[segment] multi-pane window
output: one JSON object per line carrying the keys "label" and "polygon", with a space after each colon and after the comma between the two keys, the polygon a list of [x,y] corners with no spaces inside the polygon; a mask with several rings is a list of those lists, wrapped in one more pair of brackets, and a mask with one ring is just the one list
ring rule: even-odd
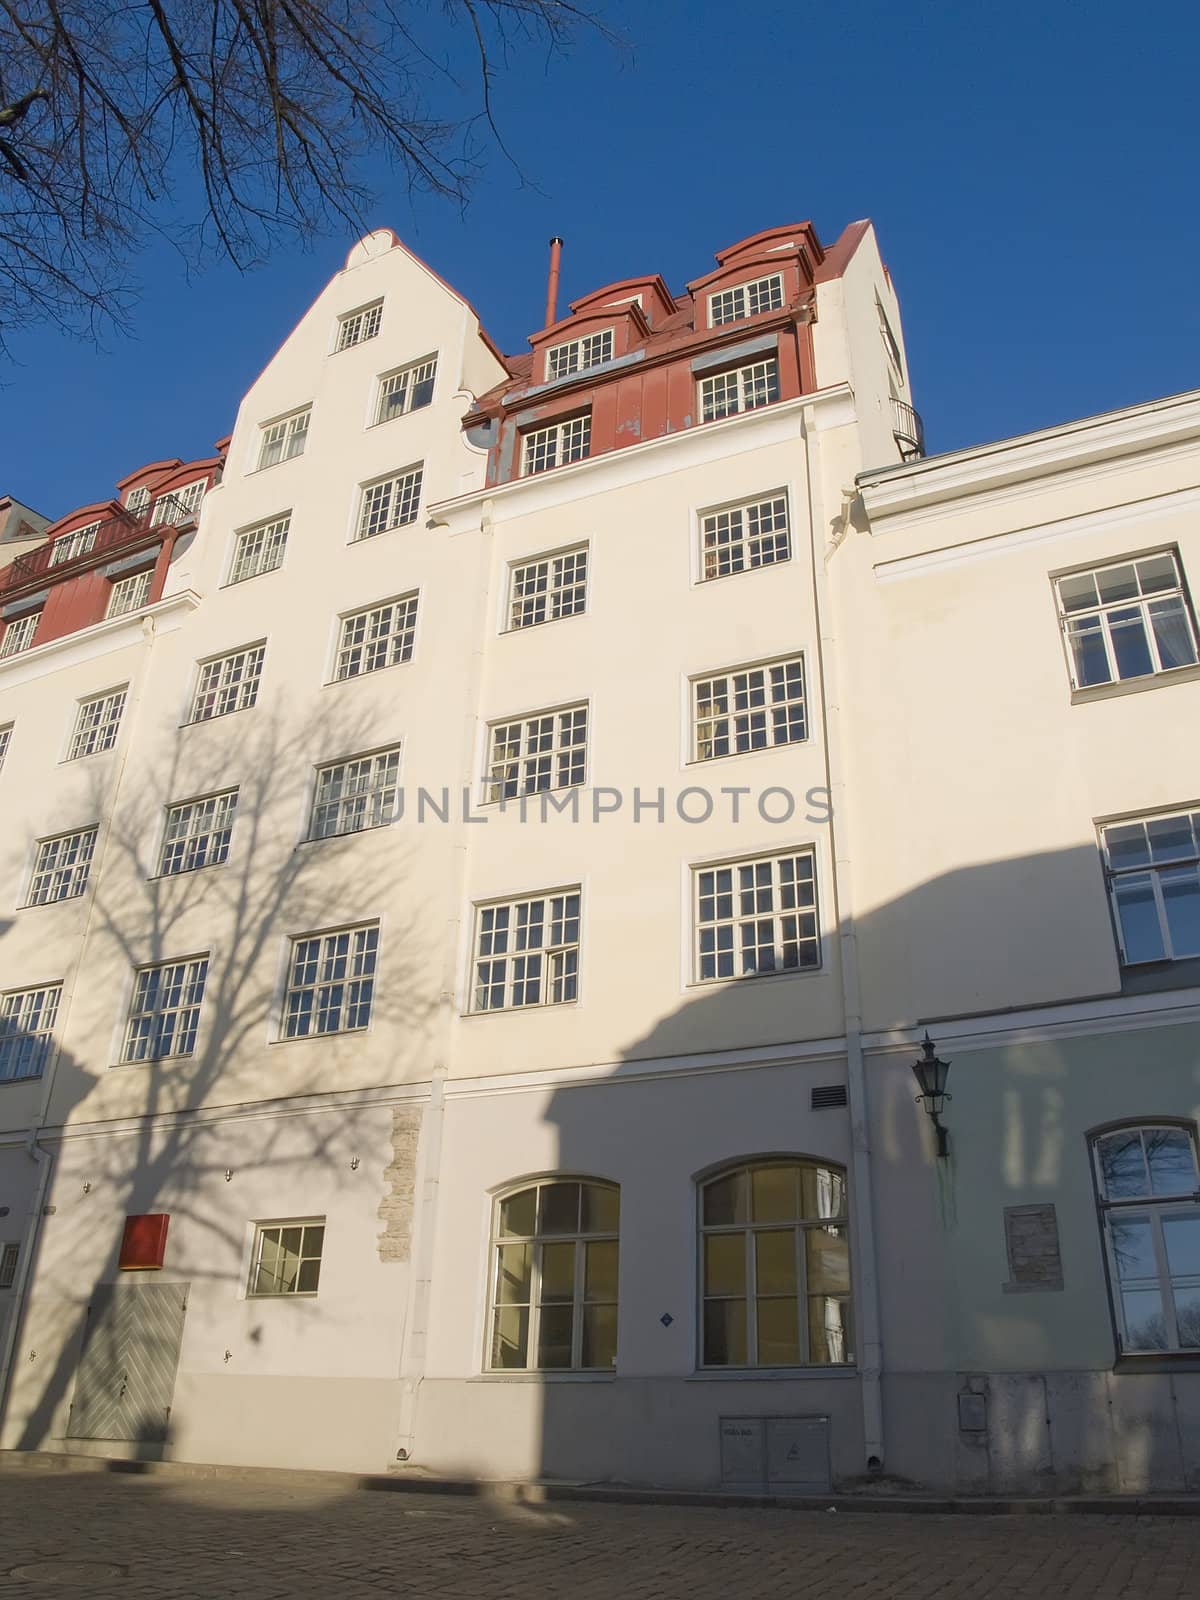
{"label": "multi-pane window", "polygon": [[846,1364],[854,1361],[851,1325],[851,1289],[844,1172],[839,1168],[806,1161],[769,1160],[724,1172],[704,1183],[701,1193],[702,1309],[702,1364],[707,1367],[763,1367]]}
{"label": "multi-pane window", "polygon": [[488,1366],[494,1370],[613,1370],[616,1362],[620,1198],[617,1186],[592,1180],[548,1179],[498,1199],[494,1212]]}
{"label": "multi-pane window", "polygon": [[121,578],[112,583],[106,614],[109,619],[128,614],[139,609],[148,602],[154,570],[149,569]]}
{"label": "multi-pane window", "polygon": [[378,424],[427,406],[432,402],[437,368],[437,356],[435,355],[381,377],[375,419]]}
{"label": "multi-pane window", "polygon": [[15,1280],[20,1251],[19,1243],[9,1242],[0,1246],[0,1290],[7,1290],[12,1288]]}
{"label": "multi-pane window", "polygon": [[517,629],[580,614],[586,609],[586,596],[588,550],[585,546],[514,566],[511,570],[509,628]]}
{"label": "multi-pane window", "polygon": [[0,658],[10,657],[30,647],[33,641],[41,611],[34,611],[24,616],[10,620],[5,626],[3,636],[0,640]]}
{"label": "multi-pane window", "polygon": [[1082,688],[1163,673],[1198,663],[1196,632],[1177,556],[1171,550],[1058,578],[1055,585],[1074,687]]}
{"label": "multi-pane window", "polygon": [[802,741],[807,737],[803,657],[796,657],[707,676],[693,681],[693,758],[702,761]]}
{"label": "multi-pane window", "polygon": [[261,429],[261,441],[257,467],[261,469],[295,457],[304,452],[311,415],[311,406],[265,426]]}
{"label": "multi-pane window", "polygon": [[484,799],[491,802],[584,783],[587,746],[588,706],[578,705],[491,725]]}
{"label": "multi-pane window", "polygon": [[609,328],[583,337],[548,348],[546,352],[546,378],[550,381],[589,369],[611,359],[613,354],[613,330]]}
{"label": "multi-pane window", "polygon": [[162,963],[140,969],[136,972],[122,1055],[122,1062],[154,1061],[187,1056],[194,1052],[209,960],[206,955],[185,960]]}
{"label": "multi-pane window", "polygon": [[356,612],[342,618],[334,677],[339,681],[409,661],[412,657],[415,637],[418,600],[415,593],[381,605]]}
{"label": "multi-pane window", "polygon": [[1127,965],[1200,956],[1200,811],[1157,816],[1102,826],[1101,841],[1112,902],[1118,930],[1122,961]]}
{"label": "multi-pane window", "polygon": [[348,314],[339,319],[336,350],[340,351],[376,337],[380,330],[382,315],[382,300]]}
{"label": "multi-pane window", "polygon": [[128,685],[80,703],[67,757],[71,760],[107,751],[115,745],[126,700]]}
{"label": "multi-pane window", "polygon": [[30,906],[38,906],[82,895],[87,886],[98,830],[94,826],[39,841],[26,903]]}
{"label": "multi-pane window", "polygon": [[63,986],[57,983],[30,989],[0,994],[0,1082],[39,1077],[52,1047],[53,1033]]}
{"label": "multi-pane window", "polygon": [[228,582],[232,584],[247,580],[279,568],[283,562],[290,525],[290,513],[237,533],[233,559]]}
{"label": "multi-pane window", "polygon": [[370,1021],[378,953],[379,927],[372,925],[301,937],[292,941],[283,1011],[282,1038],[291,1039],[365,1029]]}
{"label": "multi-pane window", "polygon": [[362,489],[360,507],[355,538],[361,540],[416,521],[422,486],[423,466],[419,464]]}
{"label": "multi-pane window", "polygon": [[817,909],[814,852],[805,850],[783,856],[734,862],[695,869],[695,978],[702,982],[819,968],[821,959]]}
{"label": "multi-pane window", "polygon": [[580,921],[580,889],[574,888],[523,900],[480,906],[477,915],[472,1011],[484,1011],[571,1002],[577,998]]}
{"label": "multi-pane window", "polygon": [[778,400],[780,396],[778,360],[773,357],[750,365],[726,370],[700,381],[700,392],[702,421],[709,421],[758,408]]}
{"label": "multi-pane window", "polygon": [[10,743],[14,724],[9,724],[0,728],[0,770],[2,770]]}
{"label": "multi-pane window", "polygon": [[400,748],[396,747],[330,764],[318,769],[309,830],[309,838],[318,839],[385,826],[394,820],[398,813]]}
{"label": "multi-pane window", "polygon": [[201,663],[189,721],[195,722],[208,720],[249,708],[255,704],[260,684],[265,656],[265,644],[256,644],[206,662]]}
{"label": "multi-pane window", "polygon": [[235,789],[174,805],[168,808],[158,868],[159,876],[169,876],[221,864],[228,858],[239,793]]}
{"label": "multi-pane window", "polygon": [[149,504],[151,496],[149,487],[142,485],[130,490],[127,494],[125,504],[128,511],[133,514],[137,514],[143,512]]}
{"label": "multi-pane window", "polygon": [[1095,1138],[1093,1146],[1100,1200],[1101,1225],[1108,1259],[1111,1296],[1122,1352],[1134,1354],[1200,1350],[1200,1179],[1194,1134],[1190,1127],[1151,1124],[1117,1130]]}
{"label": "multi-pane window", "polygon": [[591,414],[587,413],[552,425],[527,432],[523,436],[523,472],[528,475],[580,460],[588,456],[590,444]]}
{"label": "multi-pane window", "polygon": [[99,521],[95,521],[58,539],[52,547],[49,563],[52,567],[89,552],[94,546],[98,531],[101,525]]}
{"label": "multi-pane window", "polygon": [[202,478],[174,489],[156,499],[151,519],[151,526],[183,523],[197,516],[208,488],[207,480]]}
{"label": "multi-pane window", "polygon": [[324,1218],[257,1226],[248,1289],[249,1296],[298,1295],[315,1295],[318,1289],[325,1228]]}
{"label": "multi-pane window", "polygon": [[702,514],[700,519],[702,575],[704,581],[787,560],[791,556],[787,496],[781,493]]}
{"label": "multi-pane window", "polygon": [[710,326],[718,327],[766,312],[781,309],[784,303],[783,278],[781,274],[773,274],[718,292],[710,297]]}

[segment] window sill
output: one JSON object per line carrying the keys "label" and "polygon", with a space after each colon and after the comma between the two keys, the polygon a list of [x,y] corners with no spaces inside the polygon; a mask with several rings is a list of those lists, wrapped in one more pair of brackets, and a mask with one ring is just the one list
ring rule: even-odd
{"label": "window sill", "polygon": [[29,1084],[39,1082],[45,1073],[39,1072],[35,1074],[27,1074],[17,1077],[10,1077],[0,1078],[0,1089],[22,1084]]}
{"label": "window sill", "polygon": [[531,1384],[561,1383],[610,1384],[617,1378],[617,1372],[544,1370],[533,1369],[524,1371],[498,1372],[485,1372],[473,1375],[466,1380],[470,1383]]}
{"label": "window sill", "polygon": [[1200,1352],[1158,1352],[1145,1355],[1118,1355],[1111,1370],[1120,1374],[1137,1373],[1162,1375],[1190,1371],[1200,1372]]}
{"label": "window sill", "polygon": [[841,1379],[856,1378],[860,1372],[855,1364],[846,1363],[825,1366],[775,1367],[752,1368],[736,1367],[713,1369],[700,1369],[686,1376],[685,1382],[768,1381],[795,1380],[806,1381],[829,1378]]}
{"label": "window sill", "polygon": [[473,1020],[477,1018],[498,1016],[535,1015],[546,1012],[577,1007],[582,1003],[576,999],[571,1001],[552,1002],[526,1006],[511,1006],[486,1009],[463,1011],[459,1013],[460,1020]]}
{"label": "window sill", "polygon": [[1174,961],[1168,960],[1125,966],[1121,968],[1121,994],[1133,994],[1163,992],[1192,988],[1200,985],[1200,958],[1186,957]]}
{"label": "window sill", "polygon": [[687,991],[703,992],[729,988],[745,984],[768,983],[827,976],[827,969],[823,966],[778,972],[700,980],[690,980],[684,986]]}
{"label": "window sill", "polygon": [[1125,680],[1073,689],[1070,696],[1072,705],[1144,692],[1179,682],[1188,682],[1200,680],[1200,664],[1197,664]]}

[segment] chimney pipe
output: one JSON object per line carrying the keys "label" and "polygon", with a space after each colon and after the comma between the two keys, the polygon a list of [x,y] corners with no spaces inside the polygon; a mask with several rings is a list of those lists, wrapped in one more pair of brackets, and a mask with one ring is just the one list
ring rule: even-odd
{"label": "chimney pipe", "polygon": [[556,308],[563,240],[556,236],[550,239],[550,257],[545,318],[544,327],[549,327],[556,321]]}

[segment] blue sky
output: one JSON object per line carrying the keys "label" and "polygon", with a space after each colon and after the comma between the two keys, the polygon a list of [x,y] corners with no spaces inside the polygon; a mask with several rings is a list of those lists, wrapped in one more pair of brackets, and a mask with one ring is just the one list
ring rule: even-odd
{"label": "blue sky", "polygon": [[[950,4],[948,0],[813,0],[751,7],[613,0],[604,15],[633,41],[631,59],[592,39],[549,65],[537,50],[518,55],[496,88],[498,119],[529,184],[496,154],[488,160],[467,211],[427,198],[414,203],[384,170],[370,224],[388,225],[472,301],[502,348],[517,352],[541,319],[548,235],[565,236],[562,303],[608,281],[657,269],[674,289],[710,268],[714,251],[766,226],[810,217],[827,243],[852,219],[873,217],[900,296],[914,389],[931,451],[947,450],[1200,385],[1200,223],[1195,73],[1200,14],[1185,0],[1149,0],[1134,9],[1108,0]],[[19,334],[0,394],[0,487],[53,516],[109,493],[116,479],[151,458],[202,456],[231,425],[239,396],[344,257],[349,238],[280,249],[266,266],[244,275],[219,264],[191,277],[169,250],[146,250],[137,264],[145,284],[133,339],[111,339],[103,352],[53,331]]]}

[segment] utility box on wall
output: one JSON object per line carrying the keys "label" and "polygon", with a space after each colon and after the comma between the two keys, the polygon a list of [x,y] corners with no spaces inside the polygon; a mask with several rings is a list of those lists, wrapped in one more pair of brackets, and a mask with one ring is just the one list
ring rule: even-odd
{"label": "utility box on wall", "polygon": [[720,1419],[721,1469],[722,1484],[731,1487],[800,1495],[827,1494],[831,1486],[828,1415],[783,1417],[728,1417]]}
{"label": "utility box on wall", "polygon": [[118,1265],[121,1271],[153,1270],[163,1268],[169,1219],[169,1214],[144,1214],[127,1216],[124,1229]]}

